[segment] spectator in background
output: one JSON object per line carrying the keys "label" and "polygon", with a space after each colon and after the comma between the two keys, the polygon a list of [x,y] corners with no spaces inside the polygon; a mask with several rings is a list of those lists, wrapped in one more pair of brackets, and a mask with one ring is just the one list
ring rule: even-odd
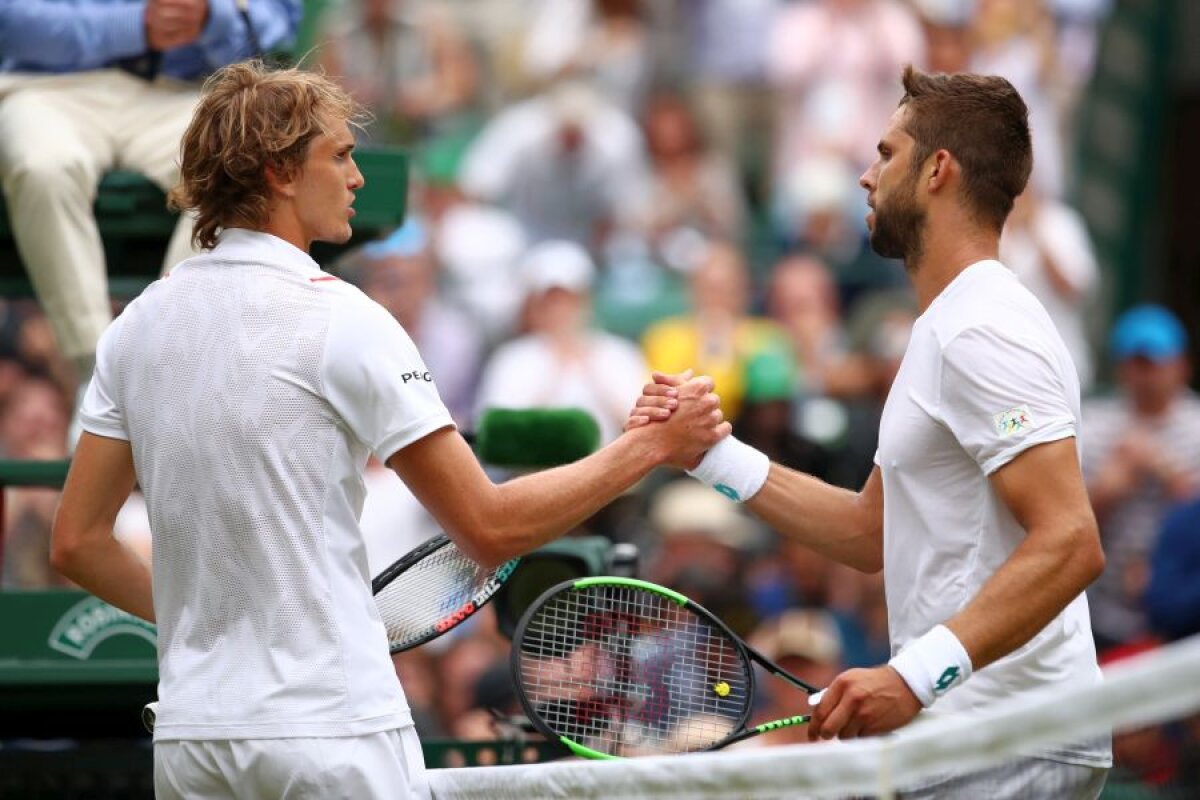
{"label": "spectator in background", "polygon": [[766,79],[766,62],[763,44],[768,38],[781,0],[682,0],[687,30],[686,72],[705,131],[710,138],[714,149],[736,165],[756,188],[755,196],[761,200],[770,170],[763,162],[762,154],[772,151],[775,122],[775,101]]}
{"label": "spectator in background", "polygon": [[1059,103],[1064,124],[1063,142],[1074,142],[1078,108],[1086,87],[1094,72],[1103,20],[1113,9],[1115,0],[1046,0],[1054,13],[1057,32],[1055,52],[1058,67]]}
{"label": "spectator in background", "polygon": [[0,452],[9,459],[66,458],[66,452],[62,445],[65,441],[64,397],[59,388],[46,378],[29,375],[14,386],[0,411]]}
{"label": "spectator in background", "polygon": [[1142,598],[1147,586],[1150,557],[1164,516],[1173,505],[1196,496],[1200,488],[1200,398],[1187,386],[1190,373],[1187,335],[1177,318],[1163,306],[1145,305],[1128,310],[1117,320],[1110,343],[1121,391],[1117,397],[1094,399],[1083,405],[1083,465],[1089,493],[1098,520],[1107,561],[1105,571],[1088,591],[1095,635],[1101,648],[1129,642],[1148,633],[1147,617]]}
{"label": "spectator in background", "polygon": [[789,351],[786,335],[774,321],[750,315],[750,276],[744,258],[736,248],[726,242],[714,242],[708,247],[701,263],[690,276],[692,311],[689,315],[665,319],[650,327],[643,336],[642,347],[651,369],[667,373],[677,373],[689,368],[710,376],[722,387],[720,397],[722,410],[727,419],[735,420],[741,409],[746,389],[746,367],[753,358],[768,350]]}
{"label": "spectator in background", "polygon": [[902,266],[897,261],[881,257],[868,247],[862,227],[861,198],[854,190],[855,179],[846,159],[830,154],[819,154],[801,163],[789,167],[778,182],[774,212],[777,232],[787,251],[797,251],[809,254],[826,263],[833,273],[841,299],[847,305],[853,304],[861,293],[898,284],[905,280]]}
{"label": "spectator in background", "polygon": [[649,187],[640,198],[643,204],[637,215],[637,225],[657,248],[666,261],[676,267],[683,267],[678,256],[672,258],[672,252],[687,236],[731,240],[740,239],[746,214],[744,199],[733,164],[720,153],[710,150],[697,120],[686,100],[677,93],[660,93],[651,98],[643,113],[643,126],[649,162]]}
{"label": "spectator in background", "polygon": [[827,481],[830,474],[830,454],[826,448],[796,431],[794,424],[797,387],[795,365],[784,350],[768,350],[750,359],[746,369],[746,388],[742,410],[734,427],[734,436],[765,453],[774,461],[790,468],[807,472]]}
{"label": "spectator in background", "polygon": [[661,486],[650,498],[647,517],[656,536],[645,561],[645,575],[647,579],[681,592],[713,613],[739,635],[746,636],[758,623],[757,611],[748,591],[744,573],[746,563],[766,542],[765,532],[759,523],[747,516],[736,502],[692,479],[682,478]]}
{"label": "spectator in background", "polygon": [[[464,739],[486,738],[480,732],[478,715],[470,712],[477,708],[475,687],[487,672],[505,657],[506,644],[494,632],[494,614],[482,614],[472,626],[468,635],[461,634],[444,644],[439,661],[439,683],[444,689],[437,694],[437,710],[446,731],[451,738]],[[485,626],[490,626],[491,630],[481,630]]]}
{"label": "spectator in background", "polygon": [[977,0],[972,19],[970,72],[999,75],[1011,81],[1024,98],[1029,109],[1029,118],[1034,151],[1037,155],[1031,177],[1031,187],[1052,198],[1062,197],[1066,185],[1065,172],[1066,168],[1060,116],[1055,100],[1058,65],[1056,60],[1055,23],[1042,0]]}
{"label": "spectator in background", "polygon": [[1144,598],[1152,632],[1172,640],[1180,639],[1200,633],[1200,498],[1185,502],[1169,513],[1163,524],[1151,558],[1148,585]]}
{"label": "spectator in background", "polygon": [[[878,447],[878,432],[884,405],[907,348],[919,312],[914,294],[908,288],[870,294],[856,305],[846,325],[851,360],[863,374],[866,392],[845,401],[844,433],[835,449],[831,483],[848,488],[863,485],[874,467],[874,457]],[[806,427],[810,427],[822,418],[806,421]]]}
{"label": "spectator in background", "polygon": [[76,383],[70,363],[63,355],[56,342],[52,325],[35,301],[26,300],[16,303],[14,339],[15,354],[19,361],[29,373],[44,377],[53,382],[65,396],[69,397]]}
{"label": "spectator in background", "polygon": [[576,79],[588,83],[611,103],[632,115],[640,109],[650,82],[652,62],[649,31],[644,20],[641,0],[541,0],[534,5],[532,19],[522,47],[521,69],[528,81],[541,89],[561,79]]}
{"label": "spectator in background", "polygon": [[916,0],[915,5],[920,14],[925,36],[928,66],[931,72],[955,73],[969,71],[971,51],[968,27],[970,21],[969,4],[961,2],[934,0]]}
{"label": "spectator in background", "polygon": [[1049,313],[1073,358],[1079,375],[1081,392],[1086,394],[1092,386],[1094,375],[1093,361],[1088,340],[1085,315],[1092,292],[1098,283],[1099,271],[1091,240],[1082,216],[1070,206],[1042,195],[1032,184],[1016,201],[1004,229],[1000,244],[1000,258],[1034,294]]}
{"label": "spectator in background", "polygon": [[776,170],[784,176],[817,157],[842,161],[850,177],[848,190],[854,191],[855,178],[873,159],[878,131],[884,128],[890,111],[902,92],[895,78],[905,64],[923,65],[925,58],[924,36],[916,18],[907,6],[893,0],[818,0],[782,6],[767,39],[767,71],[781,111],[774,160]]}
{"label": "spectator in background", "polygon": [[377,120],[369,135],[384,141],[417,144],[440,138],[462,138],[470,135],[476,128],[480,78],[477,61],[470,43],[447,10],[428,5],[418,11],[410,10],[404,0],[353,0],[349,9],[341,5],[329,11],[321,24],[325,32],[320,51],[320,65],[359,101],[373,110]]}
{"label": "spectator in background", "polygon": [[642,136],[631,116],[604,100],[591,87],[576,81],[553,86],[548,92],[505,109],[490,120],[466,152],[459,174],[460,186],[469,198],[494,203],[513,213],[531,242],[566,239],[597,250],[631,201],[633,192],[645,182],[646,169]]}
{"label": "spectator in background", "polygon": [[[98,338],[111,319],[103,247],[91,206],[103,172],[117,167],[140,172],[166,191],[177,182],[179,142],[198,98],[199,80],[218,67],[291,43],[301,14],[301,0],[267,0],[250,4],[248,17],[239,16],[234,3],[203,0],[3,0],[0,4],[0,172],[12,233],[37,295],[53,327],[60,350],[71,360],[81,387],[91,377]],[[166,250],[165,268],[192,254],[190,219],[182,217]]]}
{"label": "spectator in background", "polygon": [[850,358],[849,346],[842,321],[838,289],[828,266],[817,257],[798,254],[785,257],[772,268],[769,279],[766,305],[769,316],[787,332],[795,358],[800,392],[804,395],[827,396],[841,398],[855,397],[868,390],[868,377],[863,366]]}
{"label": "spectator in background", "polygon": [[590,328],[591,292],[595,270],[589,255],[576,243],[551,240],[532,247],[521,260],[519,272],[526,291],[527,333],[498,347],[484,366],[477,402],[480,412],[492,407],[509,408],[578,407],[592,414],[599,425],[602,444],[618,437],[629,408],[629,397],[636,397],[648,377],[648,370],[639,350],[629,341]]}
{"label": "spectator in background", "polygon": [[397,675],[404,689],[418,734],[422,739],[444,737],[447,727],[438,714],[437,705],[438,697],[443,693],[438,653],[431,648],[416,648],[393,654],[392,659]]}
{"label": "spectator in background", "polygon": [[516,260],[527,248],[526,237],[518,221],[506,211],[492,205],[473,201],[465,196],[457,180],[463,151],[450,143],[442,142],[424,149],[414,167],[415,207],[419,209],[427,226],[432,256],[443,277],[446,294],[470,315],[490,343],[512,335],[523,296],[515,271]]}
{"label": "spectator in background", "polygon": [[[5,588],[42,588],[70,585],[49,566],[50,531],[59,492],[48,488],[22,488],[8,492],[3,510],[4,541],[0,551],[3,555],[0,582]],[[10,459],[47,460],[63,459],[68,455],[65,446],[70,407],[59,387],[44,377],[25,375],[12,388],[0,408],[0,456]]]}

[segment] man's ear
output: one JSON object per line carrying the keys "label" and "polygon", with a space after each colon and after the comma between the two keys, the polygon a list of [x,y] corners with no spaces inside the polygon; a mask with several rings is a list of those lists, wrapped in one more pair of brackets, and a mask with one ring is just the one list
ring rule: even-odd
{"label": "man's ear", "polygon": [[286,198],[290,198],[295,197],[295,176],[285,177],[281,170],[274,165],[269,164],[264,167],[264,172],[267,183],[273,194],[277,194]]}
{"label": "man's ear", "polygon": [[928,190],[935,193],[945,187],[950,180],[952,172],[957,169],[957,165],[949,151],[940,148],[931,155],[926,167],[926,173],[928,177]]}

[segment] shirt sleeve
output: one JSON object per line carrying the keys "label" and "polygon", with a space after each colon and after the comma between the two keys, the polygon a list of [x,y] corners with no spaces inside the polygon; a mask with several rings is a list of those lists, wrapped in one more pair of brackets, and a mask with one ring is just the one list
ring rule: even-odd
{"label": "shirt sleeve", "polygon": [[993,329],[973,328],[960,334],[944,347],[942,355],[941,396],[940,408],[944,422],[951,430],[960,444],[980,466],[984,473],[989,475],[1032,446],[1075,436],[1077,422],[1064,380],[1053,356],[1035,342],[1010,338]]}
{"label": "shirt sleeve", "polygon": [[65,3],[40,0],[0,0],[0,60],[11,60],[43,69],[58,71],[71,71],[97,68],[119,58],[135,55],[146,50],[143,3]]}
{"label": "shirt sleeve", "polygon": [[130,437],[126,424],[125,413],[120,402],[120,372],[117,366],[119,353],[117,346],[122,320],[119,316],[105,331],[98,344],[95,368],[78,413],[82,430],[100,436],[128,441]]}
{"label": "shirt sleeve", "polygon": [[383,462],[408,445],[439,429],[455,425],[441,400],[431,375],[408,334],[383,308],[364,297],[347,297],[334,304],[322,371],[322,377],[327,399],[353,433]]}

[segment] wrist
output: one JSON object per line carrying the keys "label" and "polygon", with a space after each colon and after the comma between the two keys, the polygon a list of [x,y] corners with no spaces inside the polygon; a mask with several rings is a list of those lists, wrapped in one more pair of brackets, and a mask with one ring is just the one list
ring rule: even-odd
{"label": "wrist", "polygon": [[969,678],[973,671],[969,655],[957,637],[945,625],[937,625],[924,635],[911,642],[897,655],[889,661],[889,665],[900,675],[924,707],[928,708],[940,697]]}
{"label": "wrist", "polygon": [[687,473],[737,502],[743,502],[753,497],[767,481],[771,460],[763,453],[730,435],[719,442],[707,452],[699,464]]}
{"label": "wrist", "polygon": [[647,471],[668,465],[671,457],[670,449],[652,429],[656,423],[652,421],[624,431],[614,444],[624,442],[631,450],[626,457]]}

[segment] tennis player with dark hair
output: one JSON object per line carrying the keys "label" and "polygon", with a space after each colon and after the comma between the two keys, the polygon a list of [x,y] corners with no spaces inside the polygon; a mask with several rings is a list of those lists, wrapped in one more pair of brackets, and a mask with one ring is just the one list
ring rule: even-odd
{"label": "tennis player with dark hair", "polygon": [[[1071,357],[1042,306],[997,259],[1000,229],[1031,174],[1032,157],[1026,105],[1003,78],[970,75],[927,75],[909,67],[902,76],[905,94],[878,144],[878,157],[859,181],[868,195],[870,243],[883,256],[903,259],[922,310],[883,412],[875,468],[859,493],[841,489],[769,462],[766,456],[730,437],[713,448],[693,474],[737,499],[781,532],[832,558],[871,573],[883,568],[893,657],[885,667],[844,671],[825,691],[813,713],[810,738],[850,738],[890,731],[911,722],[919,712],[970,712],[1024,692],[1100,681],[1084,589],[1101,573],[1105,561],[1081,473],[1078,442],[1079,382]],[[1107,740],[1073,743],[979,773],[943,778],[904,797],[1093,798],[1099,794],[1112,759]],[[659,376],[640,399],[626,428],[668,417],[673,376]]]}
{"label": "tennis player with dark hair", "polygon": [[[427,794],[421,752],[372,596],[359,518],[364,498],[363,471],[371,453],[393,468],[465,552],[490,565],[526,552],[574,527],[660,464],[692,465],[727,432],[708,378],[693,379],[681,390],[676,424],[628,432],[605,449],[571,465],[495,486],[453,424],[411,339],[387,311],[320,268],[307,254],[312,241],[345,242],[351,235],[352,202],[364,180],[353,160],[355,106],[340,88],[322,76],[296,70],[270,71],[254,63],[227,67],[211,77],[182,145],[182,181],[171,199],[197,215],[196,242],[208,251],[183,262],[129,305],[101,339],[96,372],[81,413],[84,432],[72,463],[53,531],[52,562],[62,573],[101,598],[158,625],[159,705],[155,730],[155,784],[158,798],[422,797]],[[111,535],[114,518],[136,481],[146,495],[153,534],[153,571]]]}

